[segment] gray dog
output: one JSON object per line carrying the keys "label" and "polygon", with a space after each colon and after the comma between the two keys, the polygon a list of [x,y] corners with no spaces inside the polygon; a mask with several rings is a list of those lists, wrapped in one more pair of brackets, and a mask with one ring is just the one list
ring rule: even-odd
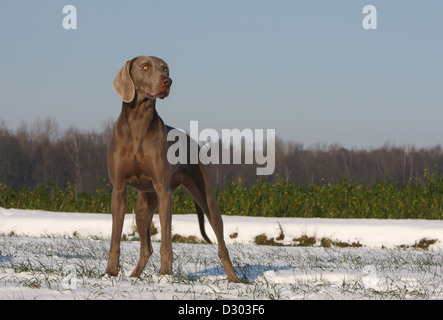
{"label": "gray dog", "polygon": [[230,282],[240,282],[233,268],[223,237],[223,222],[215,197],[213,178],[210,166],[200,163],[171,165],[167,159],[168,142],[167,133],[174,128],[166,126],[156,111],[156,98],[162,99],[168,96],[172,82],[167,64],[157,57],[140,56],[126,62],[115,78],[113,85],[115,90],[123,100],[121,113],[116,123],[108,153],[108,167],[110,179],[113,186],[111,206],[112,216],[112,232],[109,259],[105,273],[116,276],[119,269],[120,242],[126,206],[126,189],[128,184],[138,189],[136,209],[136,223],[141,242],[140,259],[130,277],[139,277],[146,265],[153,251],[150,236],[150,228],[154,211],[158,206],[161,228],[161,274],[172,274],[171,197],[173,191],[182,184],[188,189],[194,200],[203,237],[208,241],[204,228],[203,213],[207,217],[217,238],[220,259]]}

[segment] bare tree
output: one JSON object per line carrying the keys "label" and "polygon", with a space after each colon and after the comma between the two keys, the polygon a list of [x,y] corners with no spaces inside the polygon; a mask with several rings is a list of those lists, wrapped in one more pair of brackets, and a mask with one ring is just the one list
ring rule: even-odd
{"label": "bare tree", "polygon": [[65,142],[64,147],[70,161],[73,166],[74,170],[73,178],[75,179],[73,183],[75,192],[76,195],[82,192],[82,183],[81,164],[80,160],[81,140],[81,134],[79,129],[71,127],[65,132],[65,136],[64,140]]}

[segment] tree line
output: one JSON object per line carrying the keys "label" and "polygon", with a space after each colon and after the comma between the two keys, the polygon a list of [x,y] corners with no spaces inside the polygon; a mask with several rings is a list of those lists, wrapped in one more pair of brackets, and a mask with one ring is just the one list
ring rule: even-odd
{"label": "tree line", "polygon": [[[425,148],[417,148],[413,146],[398,146],[391,144],[372,149],[347,149],[338,144],[328,144],[320,143],[306,147],[302,144],[277,138],[275,149],[275,173],[270,176],[256,176],[256,165],[226,164],[214,165],[215,178],[219,190],[226,182],[240,180],[247,186],[253,185],[259,178],[274,182],[281,180],[314,185],[334,183],[346,178],[370,186],[380,180],[385,180],[403,185],[432,171],[435,176],[443,176],[443,149],[441,145]],[[98,184],[108,185],[107,162],[107,151],[114,124],[111,120],[106,122],[99,131],[91,130],[87,131],[72,127],[62,130],[54,119],[35,120],[32,124],[23,123],[15,131],[8,128],[5,121],[0,121],[0,183],[9,186],[34,188],[42,184],[52,184],[64,188],[69,183],[77,193],[94,190]]]}
{"label": "tree line", "polygon": [[92,131],[84,132],[75,127],[71,127],[63,131],[59,127],[56,121],[50,118],[43,120],[37,120],[30,125],[23,123],[15,131],[8,129],[4,121],[0,121],[0,183],[8,186],[21,187],[25,186],[33,188],[42,184],[54,184],[63,188],[70,183],[78,193],[94,189],[99,181],[107,178],[107,148],[112,132],[112,124],[105,124],[100,132]]}

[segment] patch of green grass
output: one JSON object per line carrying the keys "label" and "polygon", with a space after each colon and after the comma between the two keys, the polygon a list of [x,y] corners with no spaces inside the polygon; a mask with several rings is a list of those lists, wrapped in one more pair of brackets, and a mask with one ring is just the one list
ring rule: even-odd
{"label": "patch of green grass", "polygon": [[[336,183],[325,183],[321,185],[303,185],[293,182],[280,180],[273,183],[263,180],[259,180],[249,188],[240,180],[226,183],[224,188],[216,192],[217,201],[222,213],[226,215],[238,215],[272,217],[370,218],[385,219],[443,219],[443,178],[437,176],[427,169],[421,178],[409,181],[405,186],[387,181],[379,181],[373,185],[366,186],[353,180],[344,179]],[[74,189],[69,183],[64,189],[51,185],[41,185],[34,189],[26,187],[18,189],[0,184],[0,207],[8,208],[31,209],[67,212],[79,212],[110,213],[111,194],[107,185],[99,185],[95,191],[76,194]],[[173,214],[189,214],[195,212],[194,201],[190,195],[183,187],[179,187],[173,195]],[[127,197],[127,212],[135,211],[137,192],[134,188],[128,188]]]}

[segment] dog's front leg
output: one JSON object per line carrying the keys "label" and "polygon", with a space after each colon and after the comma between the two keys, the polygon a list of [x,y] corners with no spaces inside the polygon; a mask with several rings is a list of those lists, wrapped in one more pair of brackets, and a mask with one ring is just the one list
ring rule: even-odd
{"label": "dog's front leg", "polygon": [[171,232],[172,216],[172,194],[171,190],[168,185],[160,189],[156,188],[158,198],[159,208],[159,213],[161,229],[161,245],[160,249],[161,257],[161,265],[160,274],[165,274],[172,275],[172,236]]}
{"label": "dog's front leg", "polygon": [[126,205],[126,185],[119,187],[114,187],[112,194],[111,205],[112,219],[112,230],[110,250],[108,264],[105,273],[113,276],[117,276],[119,268],[120,244],[124,220]]}

